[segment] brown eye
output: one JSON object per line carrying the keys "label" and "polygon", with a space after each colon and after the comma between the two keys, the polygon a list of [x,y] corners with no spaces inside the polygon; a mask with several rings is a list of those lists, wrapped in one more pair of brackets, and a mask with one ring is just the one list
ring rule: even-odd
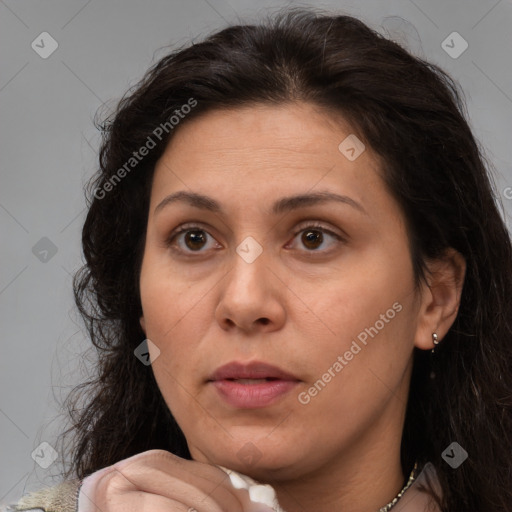
{"label": "brown eye", "polygon": [[192,226],[188,225],[181,227],[167,238],[165,245],[173,250],[182,254],[205,253],[210,249],[214,249],[219,247],[214,238],[206,231],[198,226]]}
{"label": "brown eye", "polygon": [[184,242],[188,248],[194,251],[200,250],[204,245],[206,243],[206,239],[205,232],[201,230],[189,230],[185,232]]}
{"label": "brown eye", "polygon": [[303,245],[309,249],[316,249],[322,244],[323,240],[323,233],[318,230],[307,229],[309,230],[304,230],[303,234],[301,238]]}
{"label": "brown eye", "polygon": [[[344,238],[338,234],[320,224],[311,224],[303,227],[295,232],[294,238],[297,238],[298,241],[294,241],[294,245],[299,243],[300,247],[292,247],[295,249],[306,249],[306,252],[326,254],[336,249],[336,246],[345,242]],[[298,235],[301,234],[300,240],[299,242]]]}

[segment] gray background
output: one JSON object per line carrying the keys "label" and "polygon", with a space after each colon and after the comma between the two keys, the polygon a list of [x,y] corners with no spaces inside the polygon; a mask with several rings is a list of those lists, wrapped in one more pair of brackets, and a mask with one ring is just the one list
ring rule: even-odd
{"label": "gray background", "polygon": [[[0,503],[10,502],[30,490],[57,483],[61,456],[45,470],[30,455],[43,441],[52,445],[65,420],[58,403],[74,385],[86,377],[94,360],[92,352],[84,359],[83,353],[89,346],[72,302],[71,275],[80,265],[80,232],[85,213],[82,186],[95,169],[99,136],[92,124],[93,115],[104,102],[110,107],[165,50],[156,51],[167,45],[181,45],[239,20],[250,21],[290,3],[274,1],[225,0],[151,1],[104,0],[56,1],[0,0],[0,182],[0,314],[2,329],[0,372]],[[512,173],[512,4],[510,0],[341,0],[308,4],[359,16],[374,28],[406,43],[413,52],[441,66],[460,82],[467,96],[471,124],[495,170],[495,180],[508,217],[512,209]],[[468,49],[457,58],[450,57],[440,44],[455,30],[468,42]],[[30,45],[43,32],[48,32],[59,43],[56,51],[44,60]],[[37,453],[52,454],[46,444]]]}

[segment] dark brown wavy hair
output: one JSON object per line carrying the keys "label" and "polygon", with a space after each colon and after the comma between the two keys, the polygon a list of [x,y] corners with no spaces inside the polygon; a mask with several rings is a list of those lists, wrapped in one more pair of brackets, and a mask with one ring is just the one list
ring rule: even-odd
{"label": "dark brown wavy hair", "polygon": [[[134,356],[134,349],[146,338],[139,324],[141,313],[139,282],[153,170],[174,132],[185,123],[207,111],[258,103],[275,104],[309,102],[346,118],[355,133],[383,159],[385,183],[401,207],[407,223],[416,284],[426,277],[426,260],[441,256],[447,248],[454,248],[465,257],[467,268],[458,317],[434,355],[416,348],[401,449],[403,473],[407,475],[416,460],[422,465],[430,461],[436,468],[443,494],[438,500],[443,512],[512,512],[512,314],[512,247],[499,202],[481,151],[469,127],[463,96],[457,84],[441,68],[413,56],[354,17],[303,9],[284,10],[256,25],[229,26],[198,43],[172,51],[155,63],[103,121],[95,121],[103,134],[98,170],[87,188],[88,212],[81,236],[86,264],[74,275],[75,299],[98,355],[97,376],[73,389],[66,400],[71,426],[61,435],[62,441],[72,434],[72,441],[63,448],[71,454],[67,477],[82,478],[99,469],[148,449],[163,449],[190,460],[185,438],[164,401],[151,370]],[[454,470],[440,456],[454,440],[468,452],[470,458]],[[150,138],[158,144],[112,187],[113,177]],[[198,103],[158,140],[153,132],[192,99]]]}

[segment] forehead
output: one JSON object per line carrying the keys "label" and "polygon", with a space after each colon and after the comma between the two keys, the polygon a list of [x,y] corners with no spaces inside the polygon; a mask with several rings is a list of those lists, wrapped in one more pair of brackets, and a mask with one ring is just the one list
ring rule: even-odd
{"label": "forehead", "polygon": [[339,137],[344,133],[349,134],[351,130],[348,124],[339,115],[335,118],[316,105],[301,102],[276,105],[258,103],[242,107],[209,111],[186,123],[178,129],[168,146],[167,152],[176,151],[187,153],[187,146],[200,144],[204,151],[213,152],[227,149],[231,152],[241,154],[248,151],[268,151],[275,154],[287,150],[302,154],[302,158],[308,154],[315,154],[319,152],[318,143],[322,141],[322,151],[329,147],[331,155],[338,151]]}
{"label": "forehead", "polygon": [[151,201],[153,207],[167,195],[180,190],[187,190],[215,196],[222,202],[242,202],[247,207],[256,202],[260,204],[268,198],[315,191],[321,189],[352,196],[354,200],[363,201],[369,196],[383,193],[383,183],[379,175],[380,161],[367,146],[355,160],[348,159],[339,147],[342,142],[355,136],[349,124],[339,116],[334,117],[315,105],[303,103],[292,103],[280,105],[257,104],[240,108],[215,110],[204,113],[178,127],[156,166]]}
{"label": "forehead", "polygon": [[205,164],[211,169],[235,170],[240,173],[257,166],[260,173],[265,172],[265,167],[272,168],[276,177],[275,168],[283,163],[288,164],[282,169],[283,173],[294,167],[299,169],[310,170],[315,167],[344,164],[347,169],[361,167],[361,164],[376,163],[375,155],[370,155],[371,151],[367,147],[358,164],[348,165],[339,149],[340,143],[348,137],[355,137],[351,126],[339,115],[334,116],[314,104],[300,102],[276,105],[264,104],[256,104],[236,108],[211,110],[178,126],[157,165],[157,170],[167,167],[171,167],[174,162],[195,164],[189,170],[193,172],[200,169]]}

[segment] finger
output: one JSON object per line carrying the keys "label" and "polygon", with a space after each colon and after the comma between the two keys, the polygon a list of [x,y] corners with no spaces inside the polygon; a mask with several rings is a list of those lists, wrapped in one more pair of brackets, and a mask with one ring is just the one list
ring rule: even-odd
{"label": "finger", "polygon": [[[132,512],[196,512],[193,506],[187,503],[161,496],[152,495],[145,493],[140,493],[139,499],[135,502],[136,504]],[[197,512],[217,512],[217,509],[209,509],[205,508],[201,510],[197,509]],[[125,508],[118,508],[124,512]],[[117,512],[117,509],[112,511]]]}
{"label": "finger", "polygon": [[[134,491],[120,495],[113,496],[102,502],[97,505],[97,512],[188,512],[193,512],[191,505],[169,498],[162,496],[150,494],[139,491]],[[197,512],[209,512],[205,508],[204,511]]]}
{"label": "finger", "polygon": [[[147,489],[147,485],[141,484],[140,480],[128,477],[114,467],[109,473],[105,475],[97,485],[94,495],[94,500],[99,512],[107,512],[111,510],[115,512],[126,510],[125,505],[129,508],[133,507],[135,502],[139,507],[141,501],[155,503],[151,499],[159,498],[162,503],[180,503],[180,510],[184,505],[186,510],[195,508],[199,512],[224,512],[228,509],[223,508],[213,497],[206,494],[199,488],[185,482],[179,478],[167,477],[165,482],[159,486],[157,481],[152,489]],[[150,468],[145,468],[151,478],[155,478],[154,470]],[[161,510],[168,512],[175,510],[168,505]],[[138,512],[142,509],[134,508]],[[241,510],[239,505],[237,511]]]}
{"label": "finger", "polygon": [[216,507],[220,507],[220,512],[240,512],[248,500],[247,493],[237,490],[232,486],[228,475],[217,467],[204,463],[182,459],[169,452],[162,450],[149,450],[114,464],[115,474],[106,474],[103,484],[116,488],[118,492],[127,492],[131,489],[137,489],[152,494],[158,494],[187,503],[192,502],[201,507],[210,507],[207,512],[216,511]]}
{"label": "finger", "polygon": [[225,472],[215,466],[201,462],[181,458],[170,452],[159,449],[153,449],[135,455],[129,458],[122,460],[112,466],[118,469],[128,470],[134,467],[138,468],[143,465],[169,472],[169,474],[192,473],[209,479],[214,478],[218,475],[224,476]]}

